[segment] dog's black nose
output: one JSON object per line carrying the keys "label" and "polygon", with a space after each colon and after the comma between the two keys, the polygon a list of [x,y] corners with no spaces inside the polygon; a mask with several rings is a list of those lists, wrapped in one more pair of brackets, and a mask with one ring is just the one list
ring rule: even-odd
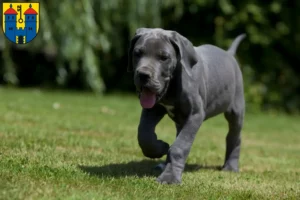
{"label": "dog's black nose", "polygon": [[149,72],[139,71],[138,74],[138,76],[141,82],[147,82],[150,78],[150,73]]}

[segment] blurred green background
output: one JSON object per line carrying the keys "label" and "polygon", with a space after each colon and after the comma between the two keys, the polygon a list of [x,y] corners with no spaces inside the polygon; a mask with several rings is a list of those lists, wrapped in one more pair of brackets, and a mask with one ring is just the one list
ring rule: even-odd
{"label": "blurred green background", "polygon": [[[240,63],[244,78],[247,107],[249,111],[271,110],[298,113],[300,109],[300,31],[300,1],[294,0],[272,0],[266,1],[250,0],[111,0],[40,0],[40,29],[37,37],[27,45],[15,45],[7,40],[1,30],[0,37],[0,84],[5,86],[53,88],[61,88],[71,90],[88,90],[100,93],[120,91],[125,92],[134,92],[132,74],[126,72],[127,62],[127,51],[130,40],[138,27],[158,27],[175,30],[189,39],[195,46],[207,43],[213,44],[226,49],[237,35],[245,32],[248,36],[239,47],[237,57]],[[10,1],[14,2],[31,2],[29,1]]]}

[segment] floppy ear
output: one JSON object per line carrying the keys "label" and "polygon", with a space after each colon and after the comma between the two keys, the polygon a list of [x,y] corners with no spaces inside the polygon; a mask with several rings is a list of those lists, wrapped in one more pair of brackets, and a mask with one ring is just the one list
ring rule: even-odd
{"label": "floppy ear", "polygon": [[187,74],[191,77],[192,77],[192,68],[198,61],[197,55],[193,45],[189,40],[178,33],[172,30],[170,39],[173,44],[175,47],[179,56],[179,60],[181,65],[185,70]]}
{"label": "floppy ear", "polygon": [[129,49],[128,52],[128,63],[127,70],[128,72],[132,72],[133,68],[132,57],[132,52],[136,42],[142,35],[150,31],[150,29],[148,28],[139,28],[138,30],[137,28],[135,35],[132,39],[130,43]]}

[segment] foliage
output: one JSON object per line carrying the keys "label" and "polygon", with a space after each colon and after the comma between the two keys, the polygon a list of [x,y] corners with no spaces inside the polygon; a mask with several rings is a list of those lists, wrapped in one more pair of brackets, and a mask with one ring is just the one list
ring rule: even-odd
{"label": "foliage", "polygon": [[237,54],[245,79],[245,90],[248,104],[258,109],[282,108],[289,112],[300,110],[300,71],[298,65],[300,58],[298,54],[300,47],[300,18],[298,12],[300,5],[300,1],[273,0],[266,2],[251,0],[238,1],[234,0],[115,0],[100,1],[96,0],[61,1],[55,0],[50,1],[40,0],[41,10],[40,8],[41,27],[37,38],[29,44],[16,46],[5,40],[1,32],[0,37],[0,52],[1,56],[0,77],[0,83],[24,86],[31,86],[45,85],[80,89],[90,89],[98,92],[116,90],[134,90],[132,85],[131,74],[126,73],[128,44],[137,27],[159,27],[176,30],[188,38],[196,45],[207,43],[215,44],[226,49],[238,34],[245,32],[248,37],[241,45]]}

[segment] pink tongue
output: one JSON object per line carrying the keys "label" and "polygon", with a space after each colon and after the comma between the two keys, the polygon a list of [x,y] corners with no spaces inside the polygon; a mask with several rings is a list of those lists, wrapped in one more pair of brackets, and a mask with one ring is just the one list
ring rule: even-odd
{"label": "pink tongue", "polygon": [[144,88],[143,89],[140,96],[140,103],[143,108],[152,108],[154,105],[156,101],[156,94],[149,90],[150,89]]}

